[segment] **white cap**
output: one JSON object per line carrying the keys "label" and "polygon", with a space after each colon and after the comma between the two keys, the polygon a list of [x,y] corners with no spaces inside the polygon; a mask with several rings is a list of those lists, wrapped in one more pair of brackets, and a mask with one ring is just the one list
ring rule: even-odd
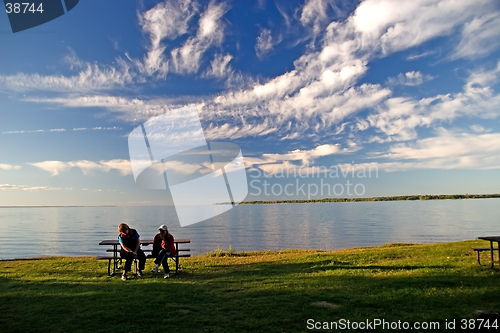
{"label": "white cap", "polygon": [[168,231],[168,230],[167,226],[163,224],[164,225],[159,226],[158,229],[159,230],[161,230]]}

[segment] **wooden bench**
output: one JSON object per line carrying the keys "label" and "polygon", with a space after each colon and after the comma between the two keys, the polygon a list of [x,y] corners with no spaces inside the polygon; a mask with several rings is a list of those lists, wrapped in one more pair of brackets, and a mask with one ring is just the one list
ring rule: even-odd
{"label": "wooden bench", "polygon": [[[96,259],[99,260],[108,260],[108,276],[112,276],[115,274],[115,270],[121,267],[122,261],[121,263],[121,258],[118,256],[97,256]],[[113,261],[113,272],[111,272],[111,261]]]}
{"label": "wooden bench", "polygon": [[[474,251],[477,253],[477,264],[481,266],[480,259],[480,253],[484,251],[491,251],[490,247],[475,247],[470,249]],[[497,248],[493,248],[493,251],[497,251],[499,250],[498,247]]]}
{"label": "wooden bench", "polygon": [[[113,255],[101,256],[97,256],[96,259],[99,260],[108,260],[108,275],[113,276],[116,272],[122,265],[122,258],[120,257],[119,244],[118,240],[104,240],[99,243],[99,245],[109,245],[113,247],[106,249],[106,252],[111,252]],[[178,272],[180,265],[179,258],[184,257],[190,257],[190,253],[180,253],[183,252],[190,252],[191,249],[179,248],[179,244],[183,244],[190,243],[190,239],[177,239],[174,241],[177,255],[169,257],[167,258],[174,260],[176,266],[175,273],[179,273]],[[152,249],[142,249],[145,254],[146,254],[146,258],[156,258],[151,255]],[[152,244],[154,240],[141,240],[141,245],[148,246]],[[136,275],[137,269],[137,260],[134,260],[134,271]],[[111,266],[113,268],[111,271]]]}

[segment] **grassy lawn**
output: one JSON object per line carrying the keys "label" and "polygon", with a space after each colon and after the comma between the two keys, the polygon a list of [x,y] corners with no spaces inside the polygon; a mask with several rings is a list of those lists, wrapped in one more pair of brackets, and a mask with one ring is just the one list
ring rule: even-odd
{"label": "grassy lawn", "polygon": [[[201,256],[181,259],[182,269],[165,281],[162,274],[148,273],[154,264],[149,259],[144,277],[123,282],[119,275],[109,278],[106,274],[106,262],[87,257],[62,257],[0,261],[0,328],[2,332],[271,332],[312,332],[307,327],[308,318],[318,322],[331,322],[343,319],[356,322],[378,319],[388,322],[439,322],[441,328],[421,332],[451,332],[444,329],[445,321],[456,320],[456,332],[460,331],[460,320],[473,318],[476,310],[500,311],[500,270],[477,266],[471,246],[488,246],[485,241],[466,241],[460,242],[419,245],[399,244],[336,251],[294,250],[267,252],[236,253],[220,251]],[[483,252],[483,264],[487,262],[488,253]],[[381,330],[375,330],[386,332],[399,330]]]}

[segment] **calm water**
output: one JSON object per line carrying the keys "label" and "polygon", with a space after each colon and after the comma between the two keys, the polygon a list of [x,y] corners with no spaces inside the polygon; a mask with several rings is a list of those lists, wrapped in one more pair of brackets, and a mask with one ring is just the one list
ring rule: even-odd
{"label": "calm water", "polygon": [[191,238],[191,243],[189,247],[194,255],[215,250],[219,245],[223,250],[231,246],[235,251],[252,250],[276,250],[292,248],[337,249],[364,246],[380,245],[391,242],[426,243],[474,239],[480,235],[500,235],[500,199],[376,202],[266,205],[242,205],[210,220],[182,228],[179,225],[173,207],[108,207],[26,208],[0,208],[0,259],[58,255],[82,256],[104,254],[104,248],[97,244],[104,239],[115,239],[117,235],[116,228],[121,221],[138,230],[142,238],[152,238],[156,233],[157,226],[166,223],[176,238]]}

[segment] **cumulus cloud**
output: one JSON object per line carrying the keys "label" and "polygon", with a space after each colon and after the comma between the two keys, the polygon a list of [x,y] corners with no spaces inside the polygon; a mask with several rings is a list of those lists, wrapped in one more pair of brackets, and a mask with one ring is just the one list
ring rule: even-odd
{"label": "cumulus cloud", "polygon": [[67,171],[72,168],[79,168],[83,174],[88,174],[93,171],[108,172],[112,170],[116,170],[122,175],[127,175],[132,173],[130,161],[126,160],[116,159],[115,160],[95,162],[86,160],[72,161],[68,162],[58,161],[47,161],[32,163],[28,163],[28,164],[36,167],[48,172],[53,176],[58,175],[59,173]]}

